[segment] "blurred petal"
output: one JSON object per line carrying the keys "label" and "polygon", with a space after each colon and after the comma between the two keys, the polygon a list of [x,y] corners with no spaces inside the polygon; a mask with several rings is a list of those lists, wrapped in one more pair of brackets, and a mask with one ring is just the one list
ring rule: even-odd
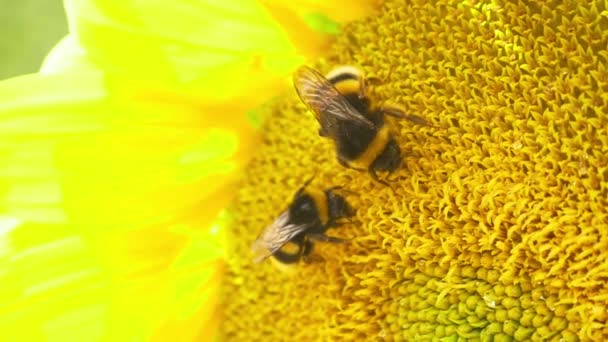
{"label": "blurred petal", "polygon": [[135,1],[110,2],[99,0],[65,0],[72,34],[87,55],[87,59],[99,68],[111,74],[128,75],[129,79],[153,79],[165,84],[180,85],[181,91],[204,97],[203,102],[224,105],[226,101],[239,102],[243,108],[251,109],[286,88],[291,72],[300,64],[325,52],[332,38],[328,33],[337,33],[339,26],[333,19],[342,21],[371,13],[377,1],[356,1],[347,5],[343,1],[330,5],[315,1],[300,2],[236,0],[221,3],[209,0],[194,3],[184,0],[169,2],[157,0],[143,2]]}
{"label": "blurred petal", "polygon": [[126,73],[143,78],[155,78],[171,82],[206,82],[208,70],[212,68],[227,67],[253,61],[261,57],[281,60],[294,57],[295,49],[288,37],[259,4],[253,1],[241,0],[221,3],[214,1],[205,1],[194,3],[185,0],[170,2],[156,0],[143,2],[135,1],[110,2],[98,0],[81,1],[65,0],[71,29],[96,64],[108,71]]}
{"label": "blurred petal", "polygon": [[[128,219],[145,217],[148,222],[216,195],[235,176],[233,172],[246,161],[252,147],[253,128],[235,121],[219,109],[199,103],[189,102],[192,98],[171,102],[172,92],[157,90],[157,94],[165,94],[167,99],[158,96],[154,102],[139,102],[119,94],[110,98],[106,87],[111,81],[94,72],[42,77],[28,76],[0,84],[0,133],[3,137],[0,147],[3,155],[0,165],[4,187],[0,188],[3,200],[0,204],[25,219],[34,220],[40,215],[49,218],[51,208],[67,209],[71,221],[81,219],[87,222],[110,223],[132,223]],[[66,213],[55,209],[53,216],[57,222],[64,222]],[[167,203],[167,197],[174,199]]]}
{"label": "blurred petal", "polygon": [[210,111],[201,103],[169,101],[173,95],[158,88],[156,102],[144,103],[111,86],[115,82],[95,72],[72,74],[30,75],[0,83],[0,180],[0,258],[5,266],[0,273],[2,313],[6,319],[0,321],[1,340],[72,340],[76,337],[117,339],[144,338],[136,334],[166,334],[168,327],[191,326],[190,334],[197,334],[214,311],[200,304],[209,302],[220,272],[221,248],[213,246],[222,242],[212,224],[218,213],[231,199],[237,169],[246,161],[255,138],[251,127],[235,124],[228,114]]}
{"label": "blurred petal", "polygon": [[[199,232],[188,226],[188,232],[172,232],[165,228],[143,230],[139,233],[119,235],[114,239],[106,239],[103,234],[88,236],[79,231],[81,226],[46,224],[24,224],[9,234],[3,234],[0,241],[18,249],[7,255],[5,249],[0,252],[3,267],[0,276],[3,285],[0,291],[1,308],[0,339],[4,341],[38,341],[45,340],[68,341],[88,341],[101,339],[111,341],[162,339],[170,332],[180,331],[184,341],[202,331],[212,335],[215,325],[209,317],[215,314],[213,293],[217,292],[221,270],[220,249],[213,244],[218,239],[209,232]],[[107,250],[121,254],[120,263],[124,265],[122,270],[107,262]],[[136,247],[130,238],[138,238]],[[132,248],[124,248],[128,244]]]}
{"label": "blurred petal", "polygon": [[43,74],[47,74],[63,72],[75,72],[79,70],[89,70],[94,68],[94,65],[88,59],[84,50],[75,39],[73,35],[67,35],[54,47],[44,61],[39,73]]}

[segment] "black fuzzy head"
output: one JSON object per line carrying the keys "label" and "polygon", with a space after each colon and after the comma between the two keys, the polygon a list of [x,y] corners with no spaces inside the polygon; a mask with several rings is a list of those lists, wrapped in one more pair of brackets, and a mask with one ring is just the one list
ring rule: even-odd
{"label": "black fuzzy head", "polygon": [[289,211],[290,223],[295,224],[302,224],[306,223],[315,222],[318,218],[318,213],[313,199],[307,194],[303,193],[304,194],[298,194],[290,206]]}
{"label": "black fuzzy head", "polygon": [[342,218],[347,218],[353,216],[355,213],[354,209],[348,203],[345,198],[337,194],[330,190],[328,190],[327,193],[329,209],[330,217],[335,220]]}
{"label": "black fuzzy head", "polygon": [[380,155],[376,159],[372,164],[370,168],[375,171],[386,171],[391,172],[397,169],[401,164],[401,151],[399,146],[393,137],[391,138]]}

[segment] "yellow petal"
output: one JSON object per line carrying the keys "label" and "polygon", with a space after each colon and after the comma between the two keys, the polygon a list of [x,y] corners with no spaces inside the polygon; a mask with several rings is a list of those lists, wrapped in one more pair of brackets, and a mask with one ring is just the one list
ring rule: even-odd
{"label": "yellow petal", "polygon": [[[47,77],[26,77],[3,83],[0,89],[0,108],[3,118],[0,128],[3,138],[5,156],[2,160],[2,169],[9,186],[6,190],[6,205],[28,217],[38,212],[38,203],[65,203],[76,206],[69,214],[71,221],[80,217],[100,223],[115,222],[128,223],[130,217],[142,217],[141,209],[153,216],[173,213],[176,208],[191,205],[211,196],[234,176],[233,170],[246,161],[254,137],[253,129],[242,122],[235,122],[221,110],[195,103],[172,103],[161,98],[154,103],[137,102],[126,97],[109,98],[103,77],[91,73],[86,75],[55,75]],[[216,163],[217,169],[204,170],[211,163]],[[34,183],[25,174],[32,174],[39,183]],[[114,198],[120,188],[124,196]],[[166,196],[176,198],[166,204]],[[31,92],[35,95],[23,95],[19,92]],[[57,213],[59,221],[63,214]],[[44,189],[43,197],[39,189]]]}
{"label": "yellow petal", "polygon": [[260,56],[279,59],[293,54],[295,50],[288,38],[261,6],[253,1],[242,0],[219,3],[215,1],[206,1],[195,4],[185,0],[170,2],[156,0],[143,3],[136,1],[109,2],[108,1],[66,1],[70,25],[80,44],[86,49],[92,60],[106,71],[124,73],[141,78],[157,78],[165,81],[204,82],[208,69],[228,66]]}
{"label": "yellow petal", "polygon": [[42,74],[47,74],[65,72],[75,72],[79,70],[89,70],[94,69],[94,65],[88,58],[85,51],[75,39],[73,35],[67,35],[56,45],[46,57],[41,67],[40,72]]}
{"label": "yellow petal", "polygon": [[[210,229],[218,213],[231,200],[238,171],[248,159],[255,140],[252,127],[236,123],[222,111],[211,112],[201,103],[169,101],[174,95],[158,96],[155,103],[138,102],[136,98],[113,93],[112,82],[96,71],[25,76],[0,83],[0,156],[0,258],[5,266],[0,274],[0,298],[1,308],[0,336],[2,340],[87,340],[96,336],[110,339],[151,338],[168,333],[167,327],[189,327],[188,334],[194,335],[209,322],[212,311],[201,303],[211,303],[219,275],[222,250],[209,242],[222,243],[221,238]],[[158,304],[149,309],[149,302]]]}
{"label": "yellow petal", "polygon": [[[65,0],[71,31],[70,44],[58,47],[55,55],[66,54],[73,58],[77,53],[82,61],[118,78],[120,85],[135,81],[156,82],[176,88],[176,92],[197,98],[207,105],[225,108],[226,103],[231,103],[235,119],[287,88],[291,72],[300,64],[323,53],[332,41],[328,31],[336,30],[332,23],[333,13],[340,13],[338,20],[368,14],[374,6],[374,1],[357,1],[343,9],[313,1],[295,2],[238,0],[226,2],[204,1],[196,4],[183,0],[168,2],[157,0],[142,2],[135,1],[109,2],[98,0],[75,1]],[[154,91],[143,87],[126,86],[141,92]]]}

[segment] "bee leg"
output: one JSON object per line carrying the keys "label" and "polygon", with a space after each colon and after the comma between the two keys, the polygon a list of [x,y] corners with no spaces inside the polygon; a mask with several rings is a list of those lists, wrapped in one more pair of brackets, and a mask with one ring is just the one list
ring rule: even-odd
{"label": "bee leg", "polygon": [[341,226],[347,224],[351,224],[351,226],[354,222],[353,219],[353,215],[348,215],[350,216],[344,216],[340,218],[341,220],[341,221],[336,223],[336,226]]}
{"label": "bee leg", "polygon": [[383,82],[389,82],[392,75],[394,68],[394,64],[389,70],[387,76],[383,78],[381,78],[378,76],[370,76],[366,78],[366,81],[371,83],[373,84],[377,84]]}
{"label": "bee leg", "polygon": [[303,192],[306,187],[313,181],[316,176],[316,174],[310,177],[310,178],[306,180],[304,184],[299,188],[294,197],[299,197]]}
{"label": "bee leg", "polygon": [[356,168],[349,165],[347,161],[340,157],[338,157],[338,161],[340,164],[342,166],[349,169],[360,171],[364,171],[364,169]]}
{"label": "bee leg", "polygon": [[342,186],[334,186],[327,189],[328,190],[332,191],[334,190],[338,190],[341,192],[347,193],[353,195],[358,195],[358,193],[354,191],[346,189]]}
{"label": "bee leg", "polygon": [[347,161],[339,157],[338,160],[338,161],[342,167],[348,168],[352,169],[352,167],[346,162]]}
{"label": "bee leg", "polygon": [[416,124],[425,125],[429,126],[428,125],[428,123],[422,117],[414,115],[410,115],[406,114],[400,110],[392,108],[381,108],[380,110],[383,114],[391,116],[400,119],[405,119],[410,121]]}
{"label": "bee leg", "polygon": [[333,218],[335,219],[331,219],[326,225],[325,231],[326,230],[330,228],[337,228],[342,226],[346,223],[342,221],[337,221],[337,219]]}
{"label": "bee leg", "polygon": [[367,95],[367,85],[365,80],[363,79],[360,80],[360,85],[358,94],[358,98],[360,99],[364,99]]}
{"label": "bee leg", "polygon": [[347,224],[352,224],[353,222],[353,221],[352,217],[345,217],[343,218],[347,221],[335,221],[332,226],[332,228],[337,228],[343,226]]}
{"label": "bee leg", "polygon": [[344,222],[340,222],[336,221],[337,222],[333,222],[331,225],[331,228],[338,228],[344,225],[345,224]]}
{"label": "bee leg", "polygon": [[312,250],[313,245],[312,244],[308,239],[306,239],[300,243],[300,257],[305,263],[309,263],[310,261],[310,257],[309,257]]}
{"label": "bee leg", "polygon": [[430,127],[434,128],[441,129],[441,127],[431,125],[423,118],[419,116],[415,115],[409,115],[405,113],[401,110],[397,108],[392,108],[384,107],[379,110],[382,114],[391,116],[400,119],[405,119],[412,122],[416,124]]}
{"label": "bee leg", "polygon": [[390,184],[385,181],[379,179],[375,170],[374,169],[370,169],[369,172],[371,176],[375,181],[384,185],[390,187]]}
{"label": "bee leg", "polygon": [[346,241],[346,240],[340,238],[334,237],[329,236],[324,234],[309,234],[310,239],[321,242],[334,243],[342,243]]}

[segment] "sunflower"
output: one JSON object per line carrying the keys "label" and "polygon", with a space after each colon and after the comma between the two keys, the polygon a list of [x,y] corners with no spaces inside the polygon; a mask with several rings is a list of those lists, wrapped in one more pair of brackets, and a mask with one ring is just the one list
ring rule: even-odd
{"label": "sunflower", "polygon": [[48,56],[39,72],[0,82],[0,262],[0,339],[4,341],[59,341],[207,340],[214,336],[217,323],[217,293],[225,259],[224,238],[230,215],[220,213],[235,193],[235,182],[256,147],[265,102],[281,92],[294,68],[308,59],[320,57],[342,22],[360,17],[374,6],[371,2],[337,2],[330,6],[314,1],[185,1],[139,1],[65,0],[70,32]]}
{"label": "sunflower", "polygon": [[[390,122],[402,149],[408,151],[401,168],[387,177],[388,187],[373,181],[366,173],[345,169],[338,163],[331,142],[318,136],[318,125],[293,92],[277,103],[263,128],[264,138],[248,168],[231,213],[235,221],[228,231],[228,270],[222,290],[223,323],[221,329],[226,341],[515,341],[599,341],[608,339],[608,55],[608,10],[604,1],[552,1],[540,3],[521,1],[418,1],[387,0],[377,13],[348,24],[322,59],[312,65],[322,73],[344,63],[358,66],[378,82],[369,89],[374,100],[397,102],[442,130],[401,121]],[[250,247],[259,232],[287,206],[294,192],[313,175],[317,187],[343,186],[355,193],[347,198],[358,211],[353,223],[337,228],[333,233],[350,240],[342,245],[316,243],[311,259],[284,273],[271,262],[253,264]]]}

